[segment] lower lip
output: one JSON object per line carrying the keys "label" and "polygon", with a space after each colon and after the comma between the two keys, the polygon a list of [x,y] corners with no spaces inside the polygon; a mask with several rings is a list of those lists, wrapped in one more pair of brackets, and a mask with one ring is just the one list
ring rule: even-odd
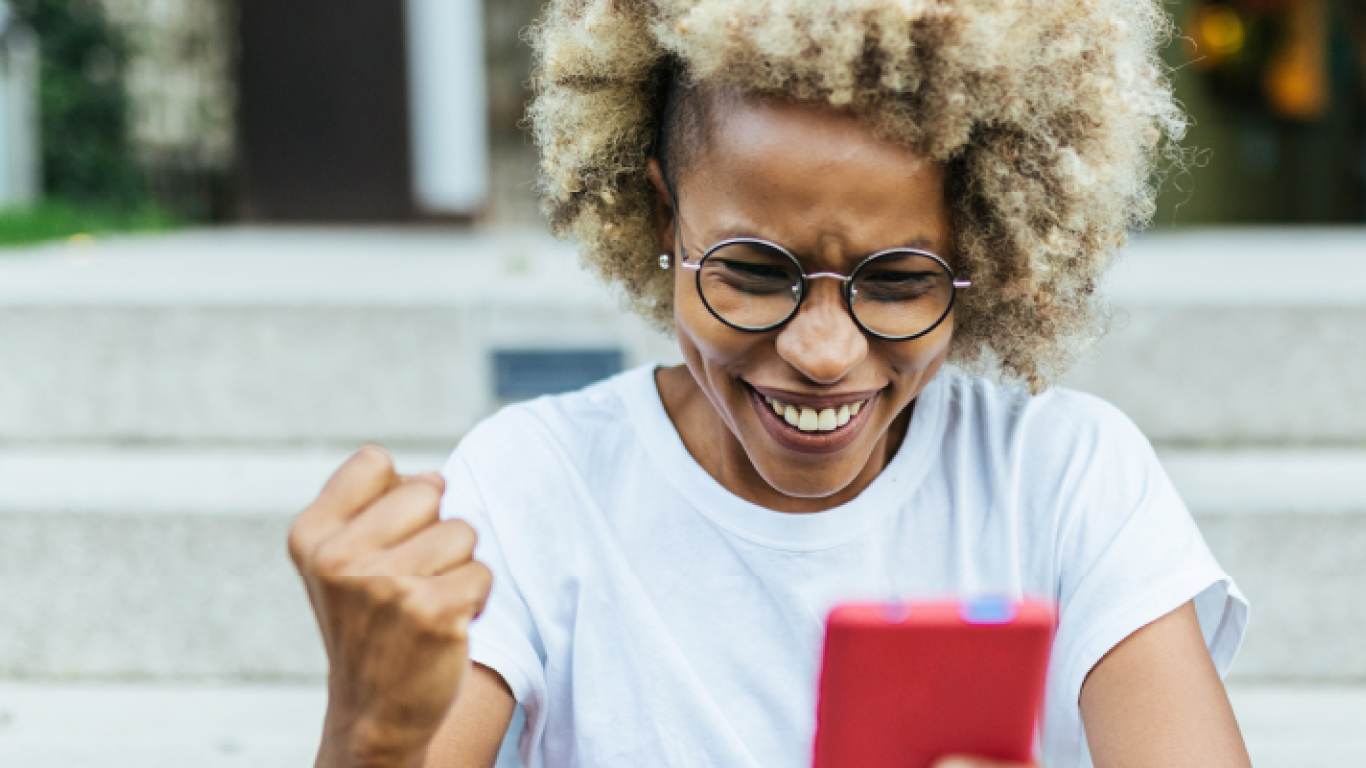
{"label": "lower lip", "polygon": [[758,392],[747,386],[752,402],[761,422],[772,438],[784,448],[804,454],[828,454],[837,452],[847,447],[855,441],[865,427],[876,396],[865,402],[857,415],[853,416],[847,424],[832,431],[803,432],[788,424],[784,418],[778,416]]}

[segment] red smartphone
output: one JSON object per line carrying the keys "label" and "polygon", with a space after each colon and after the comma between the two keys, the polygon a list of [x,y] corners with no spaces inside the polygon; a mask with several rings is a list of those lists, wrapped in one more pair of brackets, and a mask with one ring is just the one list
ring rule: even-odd
{"label": "red smartphone", "polygon": [[930,768],[936,760],[949,755],[965,755],[1025,763],[1031,762],[1044,693],[1048,660],[1056,622],[1051,602],[986,597],[971,600],[897,604],[853,604],[836,607],[829,616],[820,685],[814,758],[814,768]]}

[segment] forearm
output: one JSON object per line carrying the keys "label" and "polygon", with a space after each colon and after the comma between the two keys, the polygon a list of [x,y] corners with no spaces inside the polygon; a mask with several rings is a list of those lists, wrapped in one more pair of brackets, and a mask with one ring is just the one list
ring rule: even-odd
{"label": "forearm", "polygon": [[322,738],[314,768],[420,768],[424,765],[428,740],[409,734],[404,739],[395,731],[377,726],[346,711],[346,707],[330,704],[325,718]]}

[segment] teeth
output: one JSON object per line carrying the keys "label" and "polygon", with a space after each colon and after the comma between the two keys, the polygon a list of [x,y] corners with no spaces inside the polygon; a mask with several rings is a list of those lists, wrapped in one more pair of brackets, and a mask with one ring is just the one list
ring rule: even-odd
{"label": "teeth", "polygon": [[825,409],[819,412],[818,421],[818,429],[821,431],[832,431],[838,427],[837,412],[833,409]]}
{"label": "teeth", "polygon": [[820,411],[810,408],[800,408],[782,403],[765,395],[764,399],[778,416],[783,419],[790,425],[804,432],[823,431],[832,431],[846,425],[861,409],[863,402],[857,402],[841,406],[837,409],[829,408]]}

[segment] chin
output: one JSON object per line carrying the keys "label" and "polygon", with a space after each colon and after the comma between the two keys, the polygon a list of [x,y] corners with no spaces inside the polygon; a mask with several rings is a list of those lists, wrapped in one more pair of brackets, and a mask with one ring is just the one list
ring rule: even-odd
{"label": "chin", "polygon": [[751,456],[751,460],[759,473],[772,488],[785,496],[802,499],[821,499],[836,495],[850,486],[858,476],[867,461],[856,461],[854,456],[841,457],[827,456],[811,462],[811,457],[803,457],[806,461],[793,461],[791,457],[781,457],[769,453],[763,456]]}

